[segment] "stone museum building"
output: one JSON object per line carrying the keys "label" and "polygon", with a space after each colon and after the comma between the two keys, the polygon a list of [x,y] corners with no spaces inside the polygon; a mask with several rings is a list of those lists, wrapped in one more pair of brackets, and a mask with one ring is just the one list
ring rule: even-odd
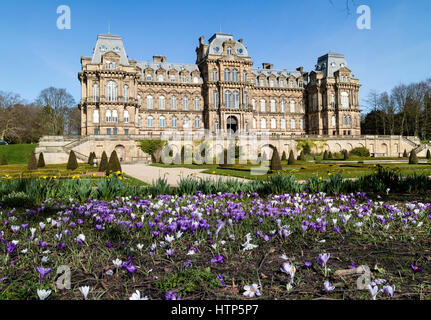
{"label": "stone museum building", "polygon": [[206,43],[204,37],[200,37],[196,52],[196,64],[170,62],[165,56],[154,56],[152,61],[139,61],[128,58],[121,36],[109,34],[99,34],[92,57],[81,57],[82,69],[78,76],[82,86],[82,98],[80,106],[82,121],[82,136],[95,135],[157,135],[166,130],[182,131],[186,129],[198,130],[207,129],[214,134],[221,131],[246,133],[265,132],[282,136],[322,135],[337,136],[360,136],[360,110],[358,98],[359,82],[349,70],[344,54],[330,52],[318,58],[315,70],[307,72],[301,66],[295,70],[277,69],[270,63],[263,63],[261,68],[255,67],[243,39],[235,39],[232,34],[216,33]]}

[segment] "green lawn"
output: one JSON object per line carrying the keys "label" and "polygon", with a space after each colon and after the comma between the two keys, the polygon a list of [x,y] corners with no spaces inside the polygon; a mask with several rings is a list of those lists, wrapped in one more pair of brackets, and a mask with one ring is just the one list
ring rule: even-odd
{"label": "green lawn", "polygon": [[3,154],[4,156],[5,154],[8,165],[9,164],[27,164],[29,157],[30,152],[34,150],[36,148],[37,144],[17,144],[13,145],[4,145],[0,146],[0,160]]}

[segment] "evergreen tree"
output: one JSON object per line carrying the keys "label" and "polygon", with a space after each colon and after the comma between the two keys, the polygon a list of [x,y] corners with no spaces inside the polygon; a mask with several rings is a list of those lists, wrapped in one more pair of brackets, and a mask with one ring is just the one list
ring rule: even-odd
{"label": "evergreen tree", "polygon": [[88,159],[88,163],[89,165],[93,165],[94,164],[94,160],[96,157],[95,152],[91,152]]}
{"label": "evergreen tree", "polygon": [[105,172],[107,170],[108,164],[108,159],[105,151],[103,151],[101,158],[101,160],[99,166],[99,170],[97,171],[101,172]]}
{"label": "evergreen tree", "polygon": [[73,150],[71,150],[69,156],[68,162],[67,165],[67,169],[72,171],[78,168],[78,163],[76,157],[76,156]]}
{"label": "evergreen tree", "polygon": [[306,160],[305,157],[305,152],[303,151],[302,150],[298,157],[298,160],[301,161],[305,161]]}
{"label": "evergreen tree", "polygon": [[348,150],[343,150],[343,160],[349,160],[349,155],[347,151]]}
{"label": "evergreen tree", "polygon": [[427,152],[426,157],[428,160],[431,159],[431,152],[428,148]]}
{"label": "evergreen tree", "polygon": [[7,165],[8,164],[6,158],[4,154],[3,154],[1,158],[1,162],[0,165]]}
{"label": "evergreen tree", "polygon": [[405,148],[403,155],[404,158],[407,158],[408,156],[406,149]]}
{"label": "evergreen tree", "polygon": [[325,150],[323,156],[323,160],[328,160],[328,152],[329,151]]}
{"label": "evergreen tree", "polygon": [[270,168],[272,172],[273,171],[282,170],[282,167],[280,157],[277,148],[274,148],[270,164]]}
{"label": "evergreen tree", "polygon": [[286,151],[283,151],[281,160],[284,161],[288,160],[287,159]]}
{"label": "evergreen tree", "polygon": [[328,154],[328,159],[333,159],[333,156],[331,151],[329,151]]}
{"label": "evergreen tree", "polygon": [[293,150],[290,150],[288,161],[288,164],[291,165],[295,164],[295,158],[293,152]]}
{"label": "evergreen tree", "polygon": [[34,151],[33,150],[30,154],[30,157],[28,163],[28,167],[27,165],[28,170],[36,170],[37,168],[37,161],[36,156]]}
{"label": "evergreen tree", "polygon": [[418,164],[418,160],[417,155],[415,150],[413,149],[410,154],[409,160],[409,164]]}
{"label": "evergreen tree", "polygon": [[43,152],[42,151],[39,155],[39,157],[37,165],[40,169],[41,168],[45,167],[45,164]]}
{"label": "evergreen tree", "polygon": [[115,150],[111,153],[107,168],[107,174],[120,172],[121,173],[122,171],[120,162],[117,154]]}

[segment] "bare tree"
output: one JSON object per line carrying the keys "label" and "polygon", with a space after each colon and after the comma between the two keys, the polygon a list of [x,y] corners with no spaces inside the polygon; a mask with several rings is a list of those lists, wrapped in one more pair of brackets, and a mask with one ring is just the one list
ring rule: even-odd
{"label": "bare tree", "polygon": [[406,113],[407,115],[406,104],[408,96],[408,89],[406,85],[402,84],[397,86],[392,90],[391,95],[395,104],[395,108],[397,112],[397,113],[401,114],[400,133],[402,135],[403,135],[405,131]]}

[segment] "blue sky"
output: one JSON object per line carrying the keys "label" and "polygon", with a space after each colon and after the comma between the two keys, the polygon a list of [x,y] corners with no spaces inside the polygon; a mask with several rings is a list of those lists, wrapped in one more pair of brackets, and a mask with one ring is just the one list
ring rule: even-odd
{"label": "blue sky", "polygon": [[[80,70],[80,56],[91,56],[98,34],[107,32],[110,24],[112,33],[122,35],[128,58],[140,60],[151,60],[153,55],[165,55],[170,62],[194,63],[199,36],[204,35],[207,41],[214,32],[234,33],[235,38],[243,38],[256,67],[260,67],[262,62],[274,63],[274,68],[293,69],[301,65],[309,72],[313,69],[318,57],[330,50],[345,54],[349,68],[361,81],[360,100],[364,100],[371,89],[380,91],[389,90],[397,84],[424,80],[431,77],[430,53],[431,49],[431,0],[398,0],[350,1],[350,15],[345,9],[345,0],[265,0],[198,1],[194,0],[173,1],[169,0],[159,1],[109,1],[48,0],[40,1],[0,1],[0,91],[9,91],[18,93],[28,101],[34,100],[42,89],[52,86],[67,89],[78,102],[80,98],[80,85],[76,75]],[[356,7],[364,4],[371,7],[371,30],[359,30],[356,26]],[[58,15],[56,11],[59,5],[68,5],[71,9],[71,30],[57,30],[56,23]]]}

